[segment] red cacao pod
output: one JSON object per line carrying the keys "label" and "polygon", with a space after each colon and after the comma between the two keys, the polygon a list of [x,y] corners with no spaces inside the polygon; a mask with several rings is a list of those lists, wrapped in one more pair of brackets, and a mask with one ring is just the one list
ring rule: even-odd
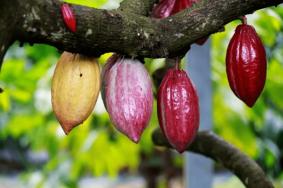
{"label": "red cacao pod", "polygon": [[194,3],[198,1],[199,0],[176,0],[175,4],[174,5],[173,9],[171,13],[171,15],[175,14],[183,10],[192,6],[193,4]]}
{"label": "red cacao pod", "polygon": [[112,122],[118,130],[129,137],[133,142],[137,143],[140,139],[142,133],[145,128],[149,122],[151,116],[153,103],[153,99],[152,84],[151,79],[147,71],[143,65],[140,61],[117,56],[111,58],[104,68],[103,73],[102,94],[104,99],[104,103],[109,115]]}
{"label": "red cacao pod", "polygon": [[63,3],[61,6],[61,11],[63,18],[65,24],[70,31],[75,32],[76,32],[76,21],[75,16],[71,8],[67,3]]}
{"label": "red cacao pod", "polygon": [[152,17],[157,18],[165,18],[170,16],[176,0],[161,0],[153,9],[152,13]]}
{"label": "red cacao pod", "polygon": [[264,87],[266,78],[266,66],[267,66],[265,49],[261,41],[254,28],[247,24],[243,23],[237,27],[235,32],[228,46],[226,57],[226,71],[228,78],[229,84],[232,90],[236,96],[244,102],[250,107],[254,105],[257,99],[260,95]]}
{"label": "red cacao pod", "polygon": [[182,153],[194,139],[196,135],[197,131],[199,127],[199,108],[198,97],[195,89],[193,84],[188,76],[185,71],[174,68],[173,69],[169,69],[163,79],[158,92],[158,99],[157,103],[158,115],[159,122],[161,129],[171,145],[176,148],[178,152]]}

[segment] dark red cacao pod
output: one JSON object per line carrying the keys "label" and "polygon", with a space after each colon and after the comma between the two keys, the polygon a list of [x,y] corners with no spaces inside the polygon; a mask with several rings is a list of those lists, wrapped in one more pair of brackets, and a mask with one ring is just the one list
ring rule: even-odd
{"label": "dark red cacao pod", "polygon": [[103,82],[102,85],[102,97],[106,108],[109,114],[111,120],[115,127],[129,138],[136,143],[139,141],[144,129],[145,129],[149,122],[151,116],[153,104],[153,97],[152,84],[151,79],[147,71],[144,66],[140,61],[123,57],[118,55],[113,55],[108,61],[104,68],[102,75]]}
{"label": "dark red cacao pod", "polygon": [[153,9],[152,13],[152,17],[157,18],[165,18],[170,16],[176,0],[161,0]]}
{"label": "dark red cacao pod", "polygon": [[244,102],[250,107],[254,105],[257,99],[260,95],[264,87],[266,78],[266,66],[267,66],[265,49],[261,41],[254,28],[247,24],[243,23],[237,27],[235,32],[228,46],[226,57],[226,71],[228,78],[229,84],[232,90],[236,96]]}
{"label": "dark red cacao pod", "polygon": [[76,32],[76,21],[75,16],[71,8],[67,3],[63,3],[61,6],[61,11],[63,18],[65,24],[70,31],[75,32]]}
{"label": "dark red cacao pod", "polygon": [[169,69],[163,79],[158,91],[157,108],[158,112],[158,116],[159,122],[161,129],[171,145],[180,153],[184,152],[185,150],[194,139],[197,133],[199,126],[199,108],[198,97],[194,86],[190,79],[187,75],[185,71],[174,68],[173,69]]}
{"label": "dark red cacao pod", "polygon": [[200,0],[176,0],[175,5],[174,3],[173,11],[172,9],[171,15],[175,14],[185,9],[190,7],[195,3],[199,1]]}

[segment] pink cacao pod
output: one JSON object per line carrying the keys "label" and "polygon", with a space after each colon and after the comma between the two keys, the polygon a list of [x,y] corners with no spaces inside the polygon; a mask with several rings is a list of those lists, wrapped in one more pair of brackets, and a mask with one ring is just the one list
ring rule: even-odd
{"label": "pink cacao pod", "polygon": [[161,129],[171,145],[180,153],[184,152],[185,150],[194,139],[197,133],[199,126],[199,108],[198,97],[195,89],[193,84],[190,79],[187,75],[185,71],[174,68],[173,69],[169,69],[163,79],[158,92],[158,99],[157,103],[158,115],[159,122]]}
{"label": "pink cacao pod", "polygon": [[170,16],[176,0],[160,0],[160,1],[153,9],[152,13],[152,17],[157,18],[165,18]]}
{"label": "pink cacao pod", "polygon": [[71,8],[67,3],[63,3],[61,6],[61,13],[63,17],[64,22],[68,29],[73,32],[76,32],[76,21],[75,16]]}
{"label": "pink cacao pod", "polygon": [[250,107],[254,105],[257,99],[260,95],[264,87],[266,78],[266,66],[267,66],[265,49],[261,41],[254,28],[247,24],[243,23],[237,27],[235,33],[232,38],[228,46],[226,57],[226,71],[228,78],[229,84],[232,90],[236,96],[244,102]]}
{"label": "pink cacao pod", "polygon": [[130,138],[133,142],[137,143],[140,139],[142,133],[148,124],[151,116],[153,104],[153,99],[152,84],[151,79],[147,71],[141,62],[137,60],[130,59],[124,58],[120,56],[115,55],[110,58],[108,62],[104,68],[102,77],[103,81],[102,86],[102,93],[104,101],[105,106],[109,114],[110,118],[112,122],[118,130]]}

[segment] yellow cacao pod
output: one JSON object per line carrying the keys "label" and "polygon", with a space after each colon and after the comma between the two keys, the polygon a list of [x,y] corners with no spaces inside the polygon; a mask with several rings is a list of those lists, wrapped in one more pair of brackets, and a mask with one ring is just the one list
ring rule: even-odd
{"label": "yellow cacao pod", "polygon": [[100,89],[100,71],[98,61],[94,58],[86,57],[79,54],[73,54],[68,52],[64,52],[61,56],[56,66],[52,81],[51,93],[52,97],[52,107],[55,114],[65,133],[67,134],[76,126],[82,123],[87,119],[93,110],[94,106],[95,106]]}

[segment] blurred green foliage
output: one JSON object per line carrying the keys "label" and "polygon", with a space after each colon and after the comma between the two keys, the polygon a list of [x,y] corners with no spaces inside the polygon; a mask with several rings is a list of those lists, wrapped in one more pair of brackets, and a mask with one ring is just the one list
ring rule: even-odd
{"label": "blurred green foliage", "polygon": [[[34,153],[47,152],[48,160],[40,170],[31,168],[22,176],[28,183],[29,187],[45,187],[50,184],[54,187],[76,187],[78,180],[83,176],[89,175],[98,176],[107,175],[115,178],[122,169],[134,173],[138,168],[141,158],[141,153],[151,155],[153,146],[151,139],[151,134],[158,124],[156,111],[154,111],[150,124],[143,135],[140,144],[134,144],[121,134],[116,131],[111,124],[108,115],[103,108],[102,104],[98,104],[96,109],[90,118],[83,124],[74,129],[69,136],[65,136],[60,126],[53,115],[51,107],[50,86],[54,67],[59,56],[57,50],[52,47],[44,45],[36,45],[31,47],[27,45],[21,48],[16,43],[9,51],[5,59],[0,76],[0,87],[5,90],[0,95],[0,140],[4,141],[11,137],[17,140],[23,148],[28,148]],[[214,130],[224,138],[258,161],[272,177],[283,179],[282,169],[283,157],[283,101],[282,97],[283,85],[283,7],[279,6],[275,8],[271,8],[259,11],[248,17],[249,22],[256,28],[265,45],[268,57],[268,72],[266,85],[263,94],[251,110],[235,97],[228,85],[225,70],[225,52],[229,41],[239,21],[235,21],[227,25],[224,32],[212,35],[212,71],[213,93],[213,116]],[[120,0],[65,0],[66,2],[78,4],[96,8],[116,8]],[[152,60],[146,59],[146,66],[151,74],[163,65],[163,59]],[[98,60],[102,66],[110,54],[106,54]],[[175,160],[175,164],[182,165],[182,161],[179,155]],[[35,186],[33,181],[35,173],[38,174]]]}
{"label": "blurred green foliage", "polygon": [[106,9],[117,8],[119,7],[119,3],[123,1],[121,0],[63,0],[63,1],[68,3],[80,5],[94,8],[104,8]]}

